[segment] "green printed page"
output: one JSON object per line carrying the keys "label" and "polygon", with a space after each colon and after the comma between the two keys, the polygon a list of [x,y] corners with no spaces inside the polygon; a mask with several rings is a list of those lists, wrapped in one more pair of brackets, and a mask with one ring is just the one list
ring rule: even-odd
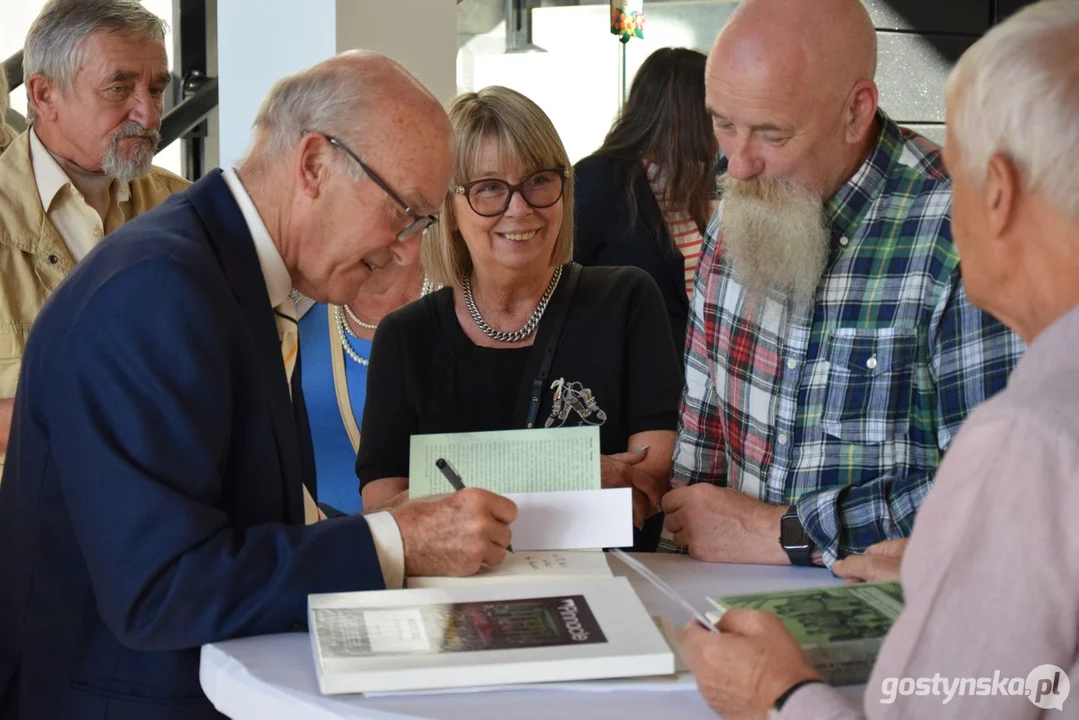
{"label": "green printed page", "polygon": [[884,637],[903,608],[902,590],[899,582],[853,584],[779,592],[709,598],[710,602],[722,611],[733,607],[765,610],[776,614],[803,647],[807,647]]}
{"label": "green printed page", "polygon": [[412,436],[410,446],[409,490],[411,499],[452,492],[453,488],[436,466],[438,458],[445,459],[458,473],[466,487],[477,487],[501,494],[560,491],[597,490],[601,488],[600,463],[600,436],[598,425],[568,428],[515,430],[487,432],[422,435]]}

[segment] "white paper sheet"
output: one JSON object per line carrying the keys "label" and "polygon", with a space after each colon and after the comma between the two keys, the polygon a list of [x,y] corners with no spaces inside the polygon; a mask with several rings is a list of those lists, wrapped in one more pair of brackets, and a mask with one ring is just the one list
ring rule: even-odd
{"label": "white paper sheet", "polygon": [[511,527],[513,548],[517,551],[528,550],[558,550],[625,547],[633,546],[632,503],[632,491],[629,487],[597,490],[506,494],[517,504],[518,517]]}

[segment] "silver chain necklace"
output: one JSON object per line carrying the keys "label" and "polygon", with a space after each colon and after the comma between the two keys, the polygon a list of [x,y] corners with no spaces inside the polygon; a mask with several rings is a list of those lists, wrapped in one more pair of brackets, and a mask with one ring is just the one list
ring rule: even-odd
{"label": "silver chain necklace", "polygon": [[[345,318],[345,312],[355,322],[362,327],[372,330],[377,330],[377,324],[369,324],[362,321],[354,314],[347,304],[343,305],[331,305],[335,317],[337,333],[347,356],[360,365],[365,367],[369,366],[369,360],[359,355],[351,346],[346,335],[360,339],[358,335],[352,330]],[[424,297],[434,289],[433,282],[425,276],[421,289],[420,298]]]}
{"label": "silver chain necklace", "polygon": [[528,337],[535,331],[558,284],[562,273],[562,266],[558,266],[555,271],[547,288],[535,309],[525,324],[518,330],[514,332],[508,332],[496,330],[487,323],[480,313],[474,301],[471,288],[470,277],[466,274],[462,279],[462,289],[466,306],[475,323],[486,336],[499,342],[510,343],[518,342]]}

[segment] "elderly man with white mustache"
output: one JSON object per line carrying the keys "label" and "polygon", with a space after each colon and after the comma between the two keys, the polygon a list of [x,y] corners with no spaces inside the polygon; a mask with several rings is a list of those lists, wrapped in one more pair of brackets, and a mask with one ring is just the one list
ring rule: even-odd
{"label": "elderly man with white mustache", "polygon": [[885,540],[907,536],[943,454],[964,419],[978,404],[1002,389],[1022,350],[1022,342],[1001,324],[970,305],[964,290],[949,221],[952,187],[936,145],[897,125],[877,106],[875,30],[865,8],[856,0],[745,0],[718,37],[706,68],[707,100],[718,141],[729,161],[723,202],[707,234],[697,277],[687,341],[687,378],[673,468],[673,490],[661,500],[669,536],[695,558],[714,562],[826,564]]}
{"label": "elderly man with white mustache", "polygon": [[169,81],[163,21],[133,0],[50,0],[33,23],[25,40],[24,63],[31,128],[13,140],[0,159],[0,265],[3,269],[3,291],[0,295],[0,471],[7,448],[15,392],[26,338],[45,300],[74,266],[108,233],[186,187],[187,181],[151,164],[159,142],[164,93]]}

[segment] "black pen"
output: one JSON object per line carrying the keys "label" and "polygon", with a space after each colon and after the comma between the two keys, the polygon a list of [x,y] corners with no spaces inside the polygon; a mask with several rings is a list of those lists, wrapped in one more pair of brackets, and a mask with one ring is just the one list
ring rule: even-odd
{"label": "black pen", "polygon": [[436,466],[457,492],[458,491],[465,489],[462,479],[447,461],[442,458],[436,459]]}
{"label": "black pen", "polygon": [[[436,459],[436,466],[443,475],[457,492],[466,488],[460,476],[449,463],[449,462],[442,458]],[[507,552],[513,553],[512,545],[507,545]]]}

